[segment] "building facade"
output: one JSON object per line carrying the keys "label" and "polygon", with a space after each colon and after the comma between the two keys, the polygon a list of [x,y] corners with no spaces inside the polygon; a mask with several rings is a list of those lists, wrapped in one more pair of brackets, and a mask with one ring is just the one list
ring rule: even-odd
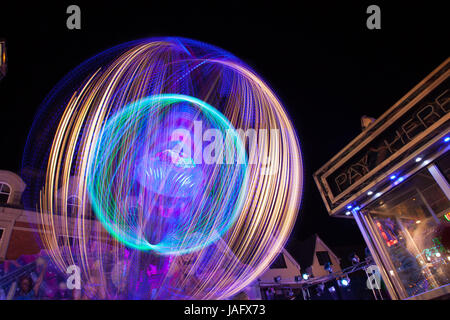
{"label": "building facade", "polygon": [[37,218],[35,212],[28,211],[24,210],[21,201],[22,194],[25,188],[25,184],[21,178],[13,172],[0,170],[0,261],[5,260],[14,260],[23,255],[39,253],[40,249],[37,234],[37,223],[30,223],[30,219]]}
{"label": "building facade", "polygon": [[[42,230],[42,218],[39,212],[24,209],[21,199],[26,185],[20,176],[10,171],[0,170],[0,262],[6,260],[15,260],[24,255],[34,255],[39,253],[45,247],[41,242],[41,238],[39,234]],[[64,233],[62,228],[58,228],[58,224],[56,224],[56,229],[61,231],[57,233],[57,240],[58,244],[63,245],[77,236],[73,234],[76,223],[76,215],[70,216],[72,212],[75,214],[80,203],[76,191],[77,179],[74,177],[70,180],[68,190],[71,195],[68,199],[67,207],[67,211],[69,215],[67,228],[69,234]],[[100,221],[92,220],[93,227],[100,227]],[[55,223],[60,222],[56,218]],[[88,215],[87,219],[93,218]]]}
{"label": "building facade", "polygon": [[[295,241],[290,241],[286,247],[281,252],[272,264],[258,279],[263,298],[268,299],[270,293],[283,297],[289,297],[289,293],[294,292],[301,295],[301,289],[310,281],[314,278],[319,278],[323,279],[330,274],[330,271],[337,274],[341,271],[340,259],[317,235],[313,235],[301,242]],[[326,270],[327,263],[331,271]]]}

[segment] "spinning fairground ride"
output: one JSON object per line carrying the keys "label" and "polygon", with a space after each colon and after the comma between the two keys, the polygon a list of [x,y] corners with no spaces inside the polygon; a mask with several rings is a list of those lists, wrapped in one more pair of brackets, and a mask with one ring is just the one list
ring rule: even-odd
{"label": "spinning fairground ride", "polygon": [[41,220],[40,240],[55,264],[63,273],[71,265],[77,265],[82,273],[81,290],[87,291],[92,299],[227,299],[238,293],[253,282],[271,263],[285,244],[296,219],[302,192],[302,164],[300,147],[295,131],[281,102],[269,87],[254,71],[233,55],[210,45],[183,38],[158,38],[129,42],[105,51],[78,66],[56,86],[43,103],[28,138],[23,164],[24,171],[42,173],[27,179],[27,192],[24,198],[27,207],[38,209]]}

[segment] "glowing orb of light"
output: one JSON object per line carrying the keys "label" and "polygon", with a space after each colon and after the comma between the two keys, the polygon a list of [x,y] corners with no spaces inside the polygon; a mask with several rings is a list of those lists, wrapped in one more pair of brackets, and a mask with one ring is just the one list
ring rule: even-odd
{"label": "glowing orb of light", "polygon": [[[98,218],[109,232],[125,245],[142,250],[155,250],[162,254],[178,254],[191,252],[206,246],[215,241],[229,229],[242,209],[247,189],[246,163],[205,163],[207,159],[200,158],[198,165],[194,162],[191,145],[174,137],[180,125],[177,120],[181,110],[184,119],[189,118],[202,126],[202,130],[217,129],[221,136],[228,136],[229,144],[225,147],[239,153],[245,153],[241,140],[230,123],[223,115],[210,105],[193,97],[174,94],[166,94],[145,98],[126,107],[108,120],[96,144],[87,180],[92,203]],[[184,129],[183,133],[191,137],[190,130]],[[225,146],[221,145],[217,152],[222,152]],[[200,145],[204,141],[193,141]]]}
{"label": "glowing orb of light", "polygon": [[71,72],[56,85],[43,102],[29,134],[22,165],[22,176],[27,185],[23,199],[26,209],[40,211],[40,240],[56,266],[65,274],[67,267],[75,264],[81,268],[83,287],[92,288],[88,293],[92,299],[222,299],[231,297],[253,283],[270,265],[285,245],[297,218],[303,190],[303,172],[300,145],[293,125],[281,101],[265,81],[240,59],[222,49],[200,42],[182,38],[152,38],[134,41],[111,48],[86,61]]}

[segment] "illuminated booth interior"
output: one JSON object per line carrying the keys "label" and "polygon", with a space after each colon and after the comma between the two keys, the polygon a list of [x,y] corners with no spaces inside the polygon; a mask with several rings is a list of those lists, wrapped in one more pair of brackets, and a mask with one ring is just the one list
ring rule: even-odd
{"label": "illuminated booth interior", "polygon": [[314,177],[327,209],[332,216],[355,219],[378,267],[382,278],[392,299],[431,299],[442,298],[450,294],[450,249],[443,244],[438,229],[450,222],[450,165],[449,101],[449,76],[450,59],[448,59],[381,116],[375,120],[357,137],[315,173]]}

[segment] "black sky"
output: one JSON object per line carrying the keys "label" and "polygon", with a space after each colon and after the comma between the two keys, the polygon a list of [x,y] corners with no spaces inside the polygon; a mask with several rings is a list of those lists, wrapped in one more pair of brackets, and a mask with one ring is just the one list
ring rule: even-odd
{"label": "black sky", "polygon": [[[311,175],[356,136],[360,131],[360,116],[365,115],[378,117],[443,61],[448,55],[449,26],[443,0],[423,2],[395,1],[395,5],[378,1],[347,1],[313,2],[296,1],[286,2],[274,1],[270,4],[222,1],[218,2],[191,2],[159,4],[155,1],[94,2],[64,1],[53,4],[31,4],[17,0],[12,4],[0,4],[0,38],[6,38],[8,46],[8,75],[0,83],[0,103],[1,147],[0,168],[18,172],[27,135],[39,105],[50,90],[66,73],[91,56],[122,42],[153,36],[182,36],[213,44],[232,53],[247,63],[266,80],[283,102],[293,121],[301,142],[305,173],[304,198],[294,235],[301,240],[316,232],[332,247],[347,246],[363,246],[364,242],[355,223],[349,219],[329,218]],[[68,30],[66,26],[66,7],[71,4],[79,4],[82,12],[82,30]],[[379,4],[382,15],[382,30],[368,30],[366,26],[366,7],[371,4]]]}

